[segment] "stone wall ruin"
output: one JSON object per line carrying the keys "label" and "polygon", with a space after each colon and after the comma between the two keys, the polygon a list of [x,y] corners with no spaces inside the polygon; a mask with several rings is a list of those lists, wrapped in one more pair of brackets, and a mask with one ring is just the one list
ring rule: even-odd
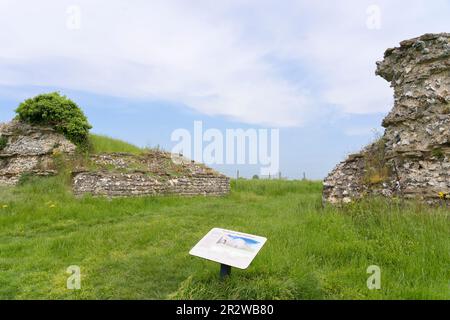
{"label": "stone wall ruin", "polygon": [[0,139],[5,142],[0,151],[0,185],[16,185],[24,174],[32,174],[44,176],[56,174],[57,168],[53,156],[60,153],[71,154],[75,152],[76,146],[65,138],[62,134],[55,132],[52,128],[46,127],[32,126],[25,123],[14,120],[8,123],[0,124]]}
{"label": "stone wall ruin", "polygon": [[218,196],[228,194],[230,190],[230,179],[206,166],[187,159],[174,163],[171,153],[155,151],[150,153],[139,155],[125,154],[121,153],[96,155],[91,158],[93,165],[98,166],[96,170],[89,170],[79,169],[73,175],[73,192],[78,195],[87,193],[112,197],[122,196],[155,195],[175,195],[192,196],[197,195]]}
{"label": "stone wall ruin", "polygon": [[15,120],[0,125],[0,186],[13,186],[19,184],[21,177],[28,175],[47,176],[57,174],[60,169],[56,160],[58,155],[62,155],[61,159],[67,163],[72,171],[72,188],[75,195],[91,194],[95,196],[121,197],[151,195],[175,195],[192,196],[196,195],[217,196],[229,194],[230,188],[230,179],[208,167],[190,160],[161,151],[151,150],[139,154],[117,153],[89,155],[87,159],[76,154],[76,146],[50,127],[34,126]]}
{"label": "stone wall ruin", "polygon": [[411,199],[418,199],[430,203],[439,201],[449,196],[450,190],[450,33],[428,34],[401,42],[399,47],[386,50],[383,61],[377,63],[376,74],[389,81],[394,89],[394,107],[382,122],[385,131],[383,136],[379,141],[368,146],[358,153],[351,155],[344,161],[338,164],[324,180],[323,198],[324,202],[333,203],[350,202],[368,195],[378,195]]}

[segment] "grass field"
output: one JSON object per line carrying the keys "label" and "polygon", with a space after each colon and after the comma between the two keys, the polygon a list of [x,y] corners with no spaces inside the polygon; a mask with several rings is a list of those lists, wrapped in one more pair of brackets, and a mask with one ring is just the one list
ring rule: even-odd
{"label": "grass field", "polygon": [[[321,207],[321,182],[262,180],[234,181],[231,195],[221,198],[205,198],[147,197],[130,199],[74,198],[71,194],[67,179],[62,176],[28,180],[17,188],[0,188],[0,299],[7,299],[259,299],[450,299],[450,261],[450,222],[448,209],[431,209],[414,204],[388,203],[378,199],[351,205],[342,209]],[[218,280],[218,264],[188,255],[190,248],[214,226],[265,236],[268,241],[247,271],[233,269],[231,278],[222,282]],[[66,289],[67,269],[71,264],[81,267],[81,290]],[[368,265],[378,265],[381,269],[381,290],[369,290],[365,282],[369,276],[366,272]]]}

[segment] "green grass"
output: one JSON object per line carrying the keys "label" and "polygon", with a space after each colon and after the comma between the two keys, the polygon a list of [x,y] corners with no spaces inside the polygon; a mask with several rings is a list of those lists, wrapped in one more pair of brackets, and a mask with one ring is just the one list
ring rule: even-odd
{"label": "green grass", "polygon": [[123,152],[135,154],[141,154],[144,150],[132,144],[116,139],[109,137],[104,135],[90,134],[89,139],[90,145],[93,153],[104,153],[119,152]]}
{"label": "green grass", "polygon": [[6,147],[7,143],[7,138],[0,135],[0,151],[1,151]]}
{"label": "green grass", "polygon": [[[450,231],[449,210],[442,208],[432,209],[412,203],[403,204],[391,203],[375,199],[341,208],[321,207],[321,182],[250,180],[234,181],[231,195],[221,198],[205,198],[147,197],[128,199],[74,198],[64,177],[32,178],[19,187],[0,189],[0,299],[219,299],[449,299]],[[222,282],[218,280],[219,265],[187,254],[195,243],[213,227],[221,227],[268,237],[267,243],[247,270],[233,269],[231,278]],[[66,290],[66,267],[77,264],[81,269],[81,290]],[[381,269],[381,290],[369,290],[365,284],[369,275],[365,272],[369,265],[378,265]]]}

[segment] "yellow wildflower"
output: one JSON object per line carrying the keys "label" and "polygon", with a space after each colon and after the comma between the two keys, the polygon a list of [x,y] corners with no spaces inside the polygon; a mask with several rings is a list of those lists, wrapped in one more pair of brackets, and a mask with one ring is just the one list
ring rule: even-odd
{"label": "yellow wildflower", "polygon": [[52,202],[54,201],[49,201],[45,203],[47,204],[46,205],[51,208],[52,208],[56,207],[56,203]]}
{"label": "yellow wildflower", "polygon": [[440,199],[447,199],[449,195],[447,194],[449,193],[443,192],[439,192],[438,195]]}

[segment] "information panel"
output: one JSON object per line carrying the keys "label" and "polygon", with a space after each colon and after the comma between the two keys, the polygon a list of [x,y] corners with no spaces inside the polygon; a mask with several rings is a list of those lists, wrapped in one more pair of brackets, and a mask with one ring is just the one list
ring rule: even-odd
{"label": "information panel", "polygon": [[264,244],[267,240],[266,238],[249,234],[218,228],[213,228],[191,249],[190,253],[191,255],[203,258],[223,264],[242,269],[246,269],[250,264]]}

